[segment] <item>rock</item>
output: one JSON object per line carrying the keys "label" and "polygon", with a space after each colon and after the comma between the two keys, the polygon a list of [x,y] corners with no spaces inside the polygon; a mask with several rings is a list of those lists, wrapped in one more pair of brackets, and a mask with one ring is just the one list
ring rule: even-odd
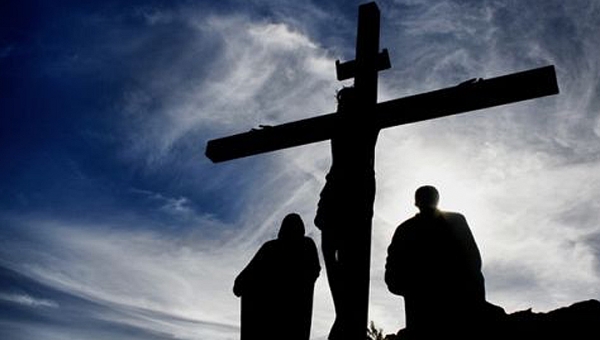
{"label": "rock", "polygon": [[[535,313],[530,309],[509,314],[505,313],[503,309],[490,303],[485,313],[487,319],[482,322],[476,322],[474,329],[466,330],[475,338],[483,340],[591,340],[600,339],[600,302],[596,300],[589,300],[580,302],[545,313]],[[431,340],[429,339],[421,339],[410,333],[410,329],[402,329],[396,334],[386,336],[386,340]],[[441,330],[440,335],[442,338],[445,332]],[[470,337],[462,337],[467,339]]]}

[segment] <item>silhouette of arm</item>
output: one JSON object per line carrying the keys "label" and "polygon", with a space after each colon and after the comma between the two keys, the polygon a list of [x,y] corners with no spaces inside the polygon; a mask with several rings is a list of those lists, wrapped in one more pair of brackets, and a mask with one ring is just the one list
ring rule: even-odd
{"label": "silhouette of arm", "polygon": [[455,239],[458,243],[459,250],[461,255],[459,259],[463,263],[461,265],[465,279],[464,283],[467,290],[474,297],[478,299],[485,299],[485,287],[483,275],[481,271],[482,265],[481,255],[472,233],[464,216],[460,214],[452,214],[451,219],[452,229]]}
{"label": "silhouette of arm", "polygon": [[406,225],[402,224],[396,229],[390,245],[388,248],[388,254],[385,267],[385,281],[389,291],[397,295],[405,295],[407,287],[406,280],[407,272],[409,271],[407,258],[407,249],[409,246],[407,240],[406,230]]}
{"label": "silhouette of arm", "polygon": [[465,253],[465,260],[468,265],[469,271],[474,272],[479,272],[482,266],[482,262],[481,255],[475,240],[466,220],[464,216],[460,214],[456,214],[454,225],[456,226],[456,237]]}

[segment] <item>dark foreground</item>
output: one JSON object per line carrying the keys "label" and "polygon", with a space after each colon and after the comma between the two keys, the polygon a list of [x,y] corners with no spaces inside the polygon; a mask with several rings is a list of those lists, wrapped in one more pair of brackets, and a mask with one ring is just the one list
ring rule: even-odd
{"label": "dark foreground", "polygon": [[[474,325],[474,329],[480,328],[464,338],[476,339],[529,340],[600,340],[600,302],[596,300],[589,300],[576,303],[570,306],[561,308],[545,313],[533,313],[531,309],[510,314],[506,314],[500,307],[490,305],[492,310],[485,322]],[[428,340],[410,333],[409,329],[402,329],[395,335],[387,335],[385,340]],[[439,330],[439,338],[444,338],[445,330]]]}

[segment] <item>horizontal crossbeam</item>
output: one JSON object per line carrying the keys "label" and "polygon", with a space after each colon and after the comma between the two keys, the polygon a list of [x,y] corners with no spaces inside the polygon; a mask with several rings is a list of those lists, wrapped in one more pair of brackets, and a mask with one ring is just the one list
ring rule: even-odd
{"label": "horizontal crossbeam", "polygon": [[[485,80],[474,81],[443,89],[384,102],[376,104],[374,114],[364,119],[375,119],[377,128],[384,128],[438,118],[501,105],[557,94],[559,91],[554,66],[547,66],[541,68],[515,73]],[[341,116],[333,113],[320,116],[230,136],[209,141],[206,147],[206,156],[215,163],[326,140],[330,139],[336,126],[341,126],[340,122]]]}

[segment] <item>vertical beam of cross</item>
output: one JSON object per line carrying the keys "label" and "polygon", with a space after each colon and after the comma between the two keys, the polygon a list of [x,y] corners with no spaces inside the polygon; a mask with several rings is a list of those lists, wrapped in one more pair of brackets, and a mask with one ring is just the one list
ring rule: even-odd
{"label": "vertical beam of cross", "polygon": [[377,63],[379,52],[380,22],[380,12],[375,2],[373,2],[359,6],[358,26],[357,30],[356,49],[356,72],[354,82],[354,86],[362,109],[373,109],[377,101],[378,77],[378,67]]}
{"label": "vertical beam of cross", "polygon": [[[354,68],[354,97],[351,101],[357,105],[342,115],[352,115],[350,124],[342,124],[341,128],[357,132],[356,138],[366,147],[348,151],[349,145],[342,147],[343,153],[356,153],[353,157],[360,161],[344,164],[350,167],[362,167],[366,169],[348,169],[347,174],[354,174],[347,186],[358,185],[367,179],[364,174],[372,174],[374,165],[374,148],[379,128],[372,124],[375,107],[377,103],[378,72],[380,66],[379,59],[380,13],[375,2],[361,5],[359,9]],[[344,311],[344,316],[335,320],[342,331],[343,340],[365,340],[368,321],[372,220],[372,208],[364,207],[355,211],[347,212],[345,216],[338,216],[340,232],[347,234],[343,238],[347,244],[342,247],[351,254],[341,255],[347,263],[343,263],[344,273],[346,292],[343,296],[346,300],[343,304],[348,310]],[[356,197],[347,197],[348,188],[341,188],[337,205],[363,206],[359,203],[369,198],[361,197],[360,190],[354,193]],[[336,149],[332,148],[332,159],[348,158],[348,155],[336,154]],[[362,125],[362,130],[352,125],[357,123]],[[343,207],[339,207],[336,211],[344,211]]]}

